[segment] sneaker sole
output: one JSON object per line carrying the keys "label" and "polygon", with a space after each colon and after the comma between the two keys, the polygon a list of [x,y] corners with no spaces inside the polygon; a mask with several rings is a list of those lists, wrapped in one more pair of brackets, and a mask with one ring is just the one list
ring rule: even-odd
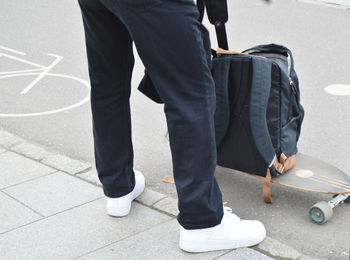
{"label": "sneaker sole", "polygon": [[[196,253],[221,250],[235,249],[245,247],[249,247],[254,246],[260,243],[265,239],[266,235],[266,234],[263,235],[253,240],[248,240],[230,241],[226,240],[222,241],[223,240],[217,241],[183,241],[185,240],[180,241],[179,245],[180,249],[184,250],[184,251],[192,253]],[[217,244],[215,243],[218,242]]]}
{"label": "sneaker sole", "polygon": [[[113,212],[109,212],[107,209],[107,213],[109,216],[116,217],[123,217],[127,216],[130,212],[131,209],[131,204],[130,207],[118,210],[118,213]],[[145,180],[143,177],[143,187],[141,191],[137,193],[133,194],[132,200],[131,202],[136,199],[136,198],[142,194],[145,188]]]}
{"label": "sneaker sole", "polygon": [[[122,217],[126,216],[130,213],[131,207],[130,205],[130,208],[120,209],[118,213],[114,213],[110,212],[107,211],[107,214],[113,217]],[[144,189],[144,188],[138,193],[140,194],[135,194],[135,196],[133,196],[133,200],[135,199],[143,193]]]}
{"label": "sneaker sole", "polygon": [[119,210],[119,212],[117,213],[108,212],[107,210],[107,213],[108,215],[114,217],[122,217],[127,216],[130,212],[130,208],[128,209]]}

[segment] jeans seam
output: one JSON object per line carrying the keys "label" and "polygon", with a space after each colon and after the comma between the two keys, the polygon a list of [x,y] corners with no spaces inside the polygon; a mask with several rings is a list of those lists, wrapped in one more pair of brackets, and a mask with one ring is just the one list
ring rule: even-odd
{"label": "jeans seam", "polygon": [[[129,72],[129,68],[131,63],[131,59],[132,58],[127,55],[126,56],[126,61],[125,61],[127,72],[124,78],[123,100],[124,104],[124,112],[127,118],[126,123],[127,125],[124,130],[124,136],[128,137],[124,139],[128,142],[129,136],[129,131],[131,135],[131,116],[130,109],[128,109],[129,103],[129,98],[127,94],[129,90],[128,87]],[[124,166],[124,170],[129,168],[131,168],[131,162],[132,158],[128,158],[128,160]],[[126,145],[126,146],[128,150],[128,155],[131,157],[131,148],[129,144]],[[130,87],[130,94],[131,92],[131,85]],[[132,190],[128,191],[131,192]],[[126,47],[129,48],[129,46]],[[132,45],[132,40],[131,43]],[[131,140],[131,136],[130,137]]]}

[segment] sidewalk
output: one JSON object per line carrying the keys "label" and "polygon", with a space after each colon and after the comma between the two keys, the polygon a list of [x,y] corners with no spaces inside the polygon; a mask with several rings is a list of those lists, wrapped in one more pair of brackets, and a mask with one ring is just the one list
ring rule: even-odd
{"label": "sidewalk", "polygon": [[177,200],[162,194],[148,189],[134,202],[130,215],[123,218],[115,218],[108,216],[105,212],[105,199],[95,170],[88,164],[56,153],[50,152],[35,144],[30,143],[7,132],[0,129],[0,245],[1,259],[144,259],[256,259],[312,259],[283,244],[271,238],[267,238],[264,242],[257,247],[197,254],[186,253],[179,249],[178,245],[179,225],[175,218],[177,214]]}

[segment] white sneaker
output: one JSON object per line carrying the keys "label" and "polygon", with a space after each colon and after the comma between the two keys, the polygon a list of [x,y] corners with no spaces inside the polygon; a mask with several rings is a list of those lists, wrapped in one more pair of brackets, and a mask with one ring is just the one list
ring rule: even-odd
{"label": "white sneaker", "polygon": [[117,198],[111,198],[107,197],[107,202],[106,209],[108,214],[112,216],[119,217],[125,216],[129,214],[131,208],[131,204],[133,200],[139,196],[144,190],[145,186],[145,179],[142,173],[136,170],[134,170],[135,176],[135,185],[133,190],[129,193],[121,197]]}
{"label": "white sneaker", "polygon": [[213,227],[200,229],[187,230],[182,227],[180,229],[180,238],[179,247],[183,250],[189,252],[202,252],[229,249],[233,249],[252,246],[258,244],[263,241],[266,236],[266,231],[264,226],[261,222],[253,220],[242,220],[234,214],[232,212],[231,208],[227,207],[224,207],[224,214],[221,223]]}

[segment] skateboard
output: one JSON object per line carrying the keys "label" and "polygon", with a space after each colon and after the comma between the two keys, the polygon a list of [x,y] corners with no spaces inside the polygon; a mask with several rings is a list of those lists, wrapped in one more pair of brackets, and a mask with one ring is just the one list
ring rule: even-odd
{"label": "skateboard", "polygon": [[[333,198],[327,202],[325,201],[320,201],[312,206],[309,211],[309,216],[314,223],[320,224],[324,224],[332,217],[334,208],[339,205],[345,202],[350,203],[350,176],[344,172],[337,168],[313,157],[299,153],[296,156],[296,166],[278,177],[272,178],[270,182],[299,190],[328,194],[332,194]],[[165,175],[162,182],[174,183],[174,178]],[[265,180],[265,178],[261,176],[243,172],[242,173],[250,175],[257,178]]]}
{"label": "skateboard", "polygon": [[[315,158],[304,154],[298,153],[296,156],[296,164],[294,168],[277,177],[272,178],[270,182],[291,188],[306,191],[330,194],[333,194],[333,198],[329,201],[321,201],[312,206],[309,211],[309,215],[312,221],[318,224],[322,224],[328,221],[333,216],[333,208],[344,202],[350,202],[350,176],[339,169]],[[248,173],[248,174],[261,179],[265,179],[265,178],[257,175],[253,175]]]}

